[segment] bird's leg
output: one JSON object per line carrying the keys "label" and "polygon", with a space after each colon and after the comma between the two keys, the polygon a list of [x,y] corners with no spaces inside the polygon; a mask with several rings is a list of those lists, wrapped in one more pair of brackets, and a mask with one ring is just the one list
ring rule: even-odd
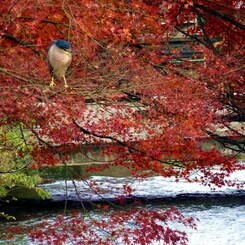
{"label": "bird's leg", "polygon": [[64,75],[63,77],[65,85],[64,85],[67,89],[69,87],[66,81],[66,79]]}
{"label": "bird's leg", "polygon": [[54,81],[54,77],[52,76],[50,84],[50,87],[52,87],[56,85]]}

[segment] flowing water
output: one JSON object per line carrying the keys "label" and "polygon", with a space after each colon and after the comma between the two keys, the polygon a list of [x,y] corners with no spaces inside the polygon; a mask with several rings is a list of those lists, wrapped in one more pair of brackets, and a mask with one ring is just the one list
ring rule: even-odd
{"label": "flowing water", "polygon": [[[53,194],[52,198],[58,200],[65,197],[69,200],[76,201],[81,197],[85,200],[99,201],[103,198],[109,199],[121,193],[120,188],[126,183],[135,189],[134,196],[146,200],[153,200],[144,206],[146,208],[160,208],[164,209],[169,205],[175,205],[185,216],[192,216],[199,219],[197,223],[197,230],[185,229],[189,236],[189,245],[240,245],[245,244],[245,189],[238,190],[232,187],[225,187],[215,190],[210,190],[210,188],[197,183],[188,183],[184,181],[176,183],[173,178],[152,177],[142,181],[129,177],[118,178],[110,177],[95,176],[83,181],[75,181],[76,191],[74,189],[74,183],[71,181],[57,181],[53,183],[45,184],[42,186]],[[25,235],[15,235],[13,240],[9,241],[5,238],[5,227],[10,226],[35,227],[37,223],[43,220],[54,220],[56,214],[63,209],[51,209],[39,211],[35,210],[31,212],[27,210],[17,212],[17,221],[13,222],[0,222],[0,244],[26,245],[33,244]],[[231,178],[235,178],[239,181],[245,181],[245,171],[239,171],[231,175]],[[89,185],[95,181],[100,187],[101,194],[96,196]],[[90,213],[101,219],[105,218],[104,214],[91,209]],[[175,229],[183,229],[177,223]]]}

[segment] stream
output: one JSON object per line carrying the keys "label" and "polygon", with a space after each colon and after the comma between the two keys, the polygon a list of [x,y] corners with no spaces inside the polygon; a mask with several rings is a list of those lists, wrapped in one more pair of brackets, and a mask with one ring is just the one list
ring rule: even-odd
{"label": "stream", "polygon": [[[184,181],[175,182],[174,178],[165,178],[158,176],[148,178],[142,181],[131,177],[123,177],[93,176],[83,181],[56,181],[52,183],[44,184],[41,186],[52,193],[52,202],[61,202],[65,198],[78,207],[81,200],[89,202],[101,202],[103,199],[112,200],[115,196],[123,194],[120,189],[125,183],[135,190],[132,197],[145,201],[142,208],[164,209],[171,205],[177,208],[186,216],[192,216],[199,219],[197,223],[197,230],[185,229],[188,235],[190,245],[240,245],[244,244],[245,238],[245,188],[237,190],[235,187],[224,187],[214,190],[202,185],[198,183],[188,183]],[[43,220],[53,221],[57,213],[62,212],[62,206],[59,208],[51,208],[51,206],[47,206],[43,209],[21,209],[15,214],[18,221],[6,222],[0,222],[0,244],[26,245],[33,244],[25,234],[14,235],[13,240],[8,241],[5,234],[5,228],[8,226],[34,227]],[[230,178],[240,181],[245,181],[245,170],[233,173]],[[106,219],[105,214],[96,210],[90,209],[90,214],[101,219]],[[99,187],[99,194],[95,194],[93,188]],[[177,224],[175,229],[184,229]],[[95,186],[91,184],[96,182]],[[74,182],[76,187],[74,189]]]}

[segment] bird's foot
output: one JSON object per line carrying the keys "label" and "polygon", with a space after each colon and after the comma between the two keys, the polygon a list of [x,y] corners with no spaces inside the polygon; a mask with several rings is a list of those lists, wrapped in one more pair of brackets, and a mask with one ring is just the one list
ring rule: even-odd
{"label": "bird's foot", "polygon": [[51,81],[49,86],[52,87],[56,86],[55,82],[53,81]]}

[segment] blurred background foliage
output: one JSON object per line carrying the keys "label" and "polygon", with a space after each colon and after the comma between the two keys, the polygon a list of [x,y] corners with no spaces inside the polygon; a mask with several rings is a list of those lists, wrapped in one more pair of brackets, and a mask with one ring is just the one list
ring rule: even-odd
{"label": "blurred background foliage", "polygon": [[[38,170],[32,169],[32,158],[29,152],[32,147],[28,132],[24,129],[22,123],[14,126],[9,127],[5,126],[0,128],[0,210],[1,208],[1,203],[5,203],[11,201],[19,199],[45,199],[50,197],[49,193],[48,193],[41,188],[37,186],[42,180],[38,173]],[[0,216],[9,219],[15,218],[0,211]]]}

